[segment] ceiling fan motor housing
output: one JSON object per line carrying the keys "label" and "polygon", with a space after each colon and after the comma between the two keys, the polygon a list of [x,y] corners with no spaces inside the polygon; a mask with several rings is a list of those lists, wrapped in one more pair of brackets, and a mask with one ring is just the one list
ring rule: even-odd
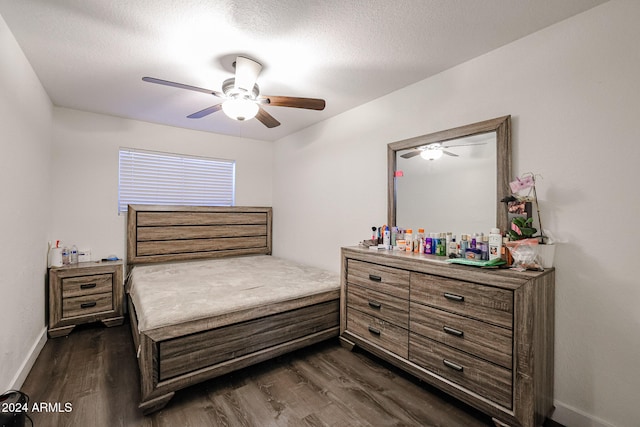
{"label": "ceiling fan motor housing", "polygon": [[259,86],[256,84],[254,84],[252,91],[248,92],[243,89],[235,87],[235,78],[230,78],[225,80],[222,84],[222,91],[228,98],[245,99],[254,100],[258,97],[259,93]]}

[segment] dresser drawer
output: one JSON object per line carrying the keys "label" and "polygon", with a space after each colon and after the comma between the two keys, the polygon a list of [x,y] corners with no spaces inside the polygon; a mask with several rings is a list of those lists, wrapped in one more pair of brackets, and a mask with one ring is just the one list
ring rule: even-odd
{"label": "dresser drawer", "polygon": [[511,329],[513,328],[513,292],[509,290],[450,279],[419,273],[411,273],[411,301],[416,302],[477,319],[486,322]]}
{"label": "dresser drawer", "polygon": [[63,298],[62,317],[65,318],[79,316],[83,316],[110,310],[114,309],[113,308],[112,293],[105,293],[67,298]]}
{"label": "dresser drawer", "polygon": [[80,296],[112,292],[112,274],[100,274],[98,275],[92,275],[71,277],[62,279],[62,294],[63,298],[75,297]]}
{"label": "dresser drawer", "polygon": [[406,329],[408,327],[409,315],[409,301],[405,299],[399,298],[366,288],[351,284],[347,284],[347,303],[348,307],[353,308],[370,315],[402,327]]}
{"label": "dresser drawer", "polygon": [[409,283],[410,273],[405,270],[349,259],[347,267],[347,282],[401,298],[409,299]]}
{"label": "dresser drawer", "polygon": [[431,339],[448,345],[499,365],[508,369],[512,369],[512,330],[500,327],[462,316],[412,302],[410,308],[410,320],[409,327],[411,331]]}
{"label": "dresser drawer", "polygon": [[507,408],[512,408],[512,371],[493,364],[419,335],[412,332],[409,338],[409,360],[444,378],[460,385],[467,389]]}
{"label": "dresser drawer", "polygon": [[407,330],[375,317],[365,314],[353,309],[347,309],[347,330],[356,335],[404,358],[408,358],[408,332]]}

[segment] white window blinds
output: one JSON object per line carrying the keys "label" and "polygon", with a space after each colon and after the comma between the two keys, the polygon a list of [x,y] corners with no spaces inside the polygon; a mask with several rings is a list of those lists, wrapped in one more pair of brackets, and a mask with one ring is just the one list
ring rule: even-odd
{"label": "white window blinds", "polygon": [[144,204],[222,206],[233,206],[235,189],[235,161],[205,158],[121,148],[119,152],[119,212],[127,212],[127,204]]}

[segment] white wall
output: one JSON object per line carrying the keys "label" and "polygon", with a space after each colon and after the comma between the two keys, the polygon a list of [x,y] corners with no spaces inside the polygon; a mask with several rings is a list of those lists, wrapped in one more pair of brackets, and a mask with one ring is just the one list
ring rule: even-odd
{"label": "white wall", "polygon": [[339,271],[339,246],[355,244],[369,235],[371,225],[386,223],[386,143],[495,117],[512,114],[515,174],[532,171],[543,176],[538,185],[544,226],[568,242],[557,248],[555,386],[556,410],[554,418],[570,426],[608,425],[639,426],[640,370],[637,366],[640,355],[640,288],[635,270],[636,244],[640,240],[638,191],[634,175],[640,160],[640,128],[637,124],[640,107],[640,1],[618,0],[603,5],[416,84],[379,99],[276,142],[274,174],[274,254]]}
{"label": "white wall", "polygon": [[125,240],[126,215],[118,215],[117,209],[118,195],[118,149],[124,147],[236,160],[236,205],[272,206],[272,188],[273,144],[268,142],[231,137],[96,114],[58,107],[54,107],[54,124],[52,154],[52,173],[53,199],[49,213],[52,221],[51,236],[69,245],[75,244],[81,249],[91,249],[93,259],[99,259],[112,254],[122,258],[126,255]]}
{"label": "white wall", "polygon": [[47,95],[3,19],[0,15],[0,183],[0,198],[2,205],[0,212],[0,225],[3,242],[0,246],[0,392],[21,386],[46,339],[45,318],[45,287],[47,243],[50,221],[47,212],[51,197],[49,184],[52,105]]}

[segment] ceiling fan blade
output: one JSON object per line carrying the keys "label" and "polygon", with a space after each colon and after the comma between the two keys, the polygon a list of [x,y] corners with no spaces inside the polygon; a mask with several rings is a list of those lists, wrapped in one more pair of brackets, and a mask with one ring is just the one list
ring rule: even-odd
{"label": "ceiling fan blade", "polygon": [[409,152],[402,155],[400,157],[407,159],[414,157],[421,154],[422,150],[416,150]]}
{"label": "ceiling fan blade", "polygon": [[275,106],[299,108],[305,109],[318,110],[323,110],[326,104],[324,99],[310,98],[291,97],[283,96],[262,96],[258,98],[265,101],[268,105]]}
{"label": "ceiling fan blade", "polygon": [[448,156],[459,157],[459,155],[453,153],[445,150],[442,150],[443,154],[448,155]]}
{"label": "ceiling fan blade", "polygon": [[485,142],[472,142],[470,143],[461,144],[449,145],[442,145],[441,148],[453,148],[458,147],[469,146],[484,145],[487,143]]}
{"label": "ceiling fan blade", "polygon": [[193,86],[164,80],[151,77],[143,77],[142,80],[146,82],[154,83],[163,85],[168,86],[200,92],[213,95],[219,97],[223,98],[226,96],[222,93],[217,91]]}
{"label": "ceiling fan blade", "polygon": [[222,104],[217,104],[199,111],[187,116],[187,118],[196,119],[201,118],[218,111],[222,109]]}
{"label": "ceiling fan blade", "polygon": [[259,105],[259,109],[256,118],[268,128],[273,128],[278,126],[281,124],[277,120],[261,107]]}
{"label": "ceiling fan blade", "polygon": [[249,93],[251,93],[256,82],[258,76],[263,66],[257,62],[245,57],[238,56],[235,63],[235,78],[234,87],[237,89],[241,89]]}

